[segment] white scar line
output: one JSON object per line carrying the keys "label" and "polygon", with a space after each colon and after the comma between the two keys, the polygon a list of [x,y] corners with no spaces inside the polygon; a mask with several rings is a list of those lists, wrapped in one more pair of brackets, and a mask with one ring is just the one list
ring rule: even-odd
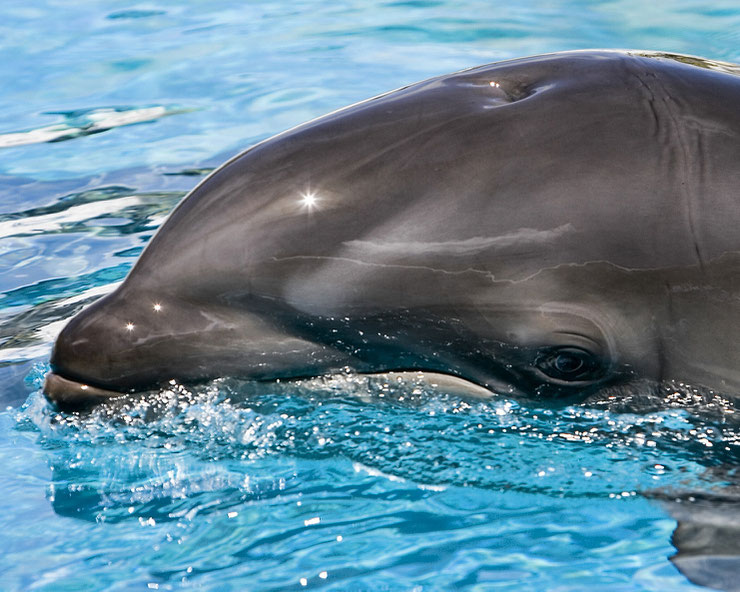
{"label": "white scar line", "polygon": [[485,276],[496,282],[494,275],[490,272],[482,269],[470,268],[458,270],[448,270],[434,267],[419,265],[388,263],[384,263],[373,261],[367,261],[345,257],[335,256],[307,255],[295,255],[297,256],[279,257],[271,257],[270,260],[277,263],[302,260],[313,261],[345,262],[373,268],[394,269],[417,270],[427,271],[449,275],[456,276],[472,273]]}
{"label": "white scar line", "polygon": [[366,254],[375,254],[379,255],[401,253],[405,255],[425,255],[433,253],[441,253],[453,255],[467,255],[490,249],[500,250],[515,247],[534,245],[543,245],[551,243],[575,230],[572,224],[568,223],[549,230],[539,230],[528,228],[523,228],[511,233],[490,237],[477,237],[461,240],[437,242],[410,241],[406,242],[379,242],[359,240],[346,241],[342,244],[352,249],[362,250]]}

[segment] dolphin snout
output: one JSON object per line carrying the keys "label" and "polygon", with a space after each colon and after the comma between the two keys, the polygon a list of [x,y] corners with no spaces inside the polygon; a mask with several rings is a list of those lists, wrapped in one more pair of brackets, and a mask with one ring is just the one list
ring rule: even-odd
{"label": "dolphin snout", "polygon": [[117,383],[116,361],[122,359],[123,344],[117,334],[122,332],[113,330],[121,322],[108,306],[111,295],[98,301],[73,318],[64,328],[55,341],[50,361],[52,371],[47,375],[43,390],[48,399],[64,410],[73,410],[91,406],[109,398],[122,394],[121,383]]}
{"label": "dolphin snout", "polygon": [[72,411],[84,409],[91,407],[122,394],[118,392],[100,388],[65,378],[52,371],[47,374],[42,390],[49,400],[65,411]]}

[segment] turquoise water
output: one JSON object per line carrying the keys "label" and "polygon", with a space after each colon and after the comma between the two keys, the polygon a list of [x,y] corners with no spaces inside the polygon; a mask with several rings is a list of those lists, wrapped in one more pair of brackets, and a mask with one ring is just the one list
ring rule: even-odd
{"label": "turquoise water", "polygon": [[655,49],[740,62],[740,10],[735,2],[526,2],[511,6],[480,2],[236,2],[232,0],[151,2],[9,0],[0,7],[0,406],[0,590],[273,590],[318,588],[336,590],[697,590],[669,561],[675,512],[657,500],[679,497],[690,510],[698,494],[735,497],[740,431],[732,405],[683,392],[672,409],[537,408],[506,399],[472,404],[420,385],[390,385],[353,376],[263,387],[223,379],[194,390],[175,385],[148,402],[134,401],[81,416],[59,416],[38,393],[53,340],[68,317],[119,283],[171,207],[213,167],[252,143],[325,112],[425,77],[502,59],[557,50],[597,47]]}

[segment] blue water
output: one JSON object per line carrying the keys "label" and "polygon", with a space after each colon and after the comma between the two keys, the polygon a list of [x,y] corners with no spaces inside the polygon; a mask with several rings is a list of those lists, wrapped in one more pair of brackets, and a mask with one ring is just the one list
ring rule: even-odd
{"label": "blue water", "polygon": [[697,590],[669,561],[675,518],[656,500],[691,492],[726,493],[740,448],[740,430],[733,405],[684,392],[670,409],[537,408],[503,398],[474,404],[419,385],[396,385],[354,376],[261,387],[224,379],[193,390],[177,385],[148,401],[135,400],[78,417],[57,414],[39,393],[52,341],[66,320],[87,303],[116,287],[170,209],[212,168],[250,144],[325,112],[425,77],[506,58],[569,49],[604,47],[666,50],[740,63],[740,10],[735,2],[523,2],[510,5],[471,1],[323,2],[154,1],[141,3],[95,0],[4,0],[0,14],[0,409],[0,590],[296,590]]}

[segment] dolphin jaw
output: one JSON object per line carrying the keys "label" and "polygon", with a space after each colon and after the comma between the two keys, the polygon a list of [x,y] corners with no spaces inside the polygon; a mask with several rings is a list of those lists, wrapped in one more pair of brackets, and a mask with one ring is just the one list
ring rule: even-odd
{"label": "dolphin jaw", "polygon": [[49,401],[53,403],[62,411],[77,411],[87,409],[116,397],[123,396],[125,393],[105,389],[66,378],[54,372],[50,372],[46,375],[43,387],[43,392]]}

